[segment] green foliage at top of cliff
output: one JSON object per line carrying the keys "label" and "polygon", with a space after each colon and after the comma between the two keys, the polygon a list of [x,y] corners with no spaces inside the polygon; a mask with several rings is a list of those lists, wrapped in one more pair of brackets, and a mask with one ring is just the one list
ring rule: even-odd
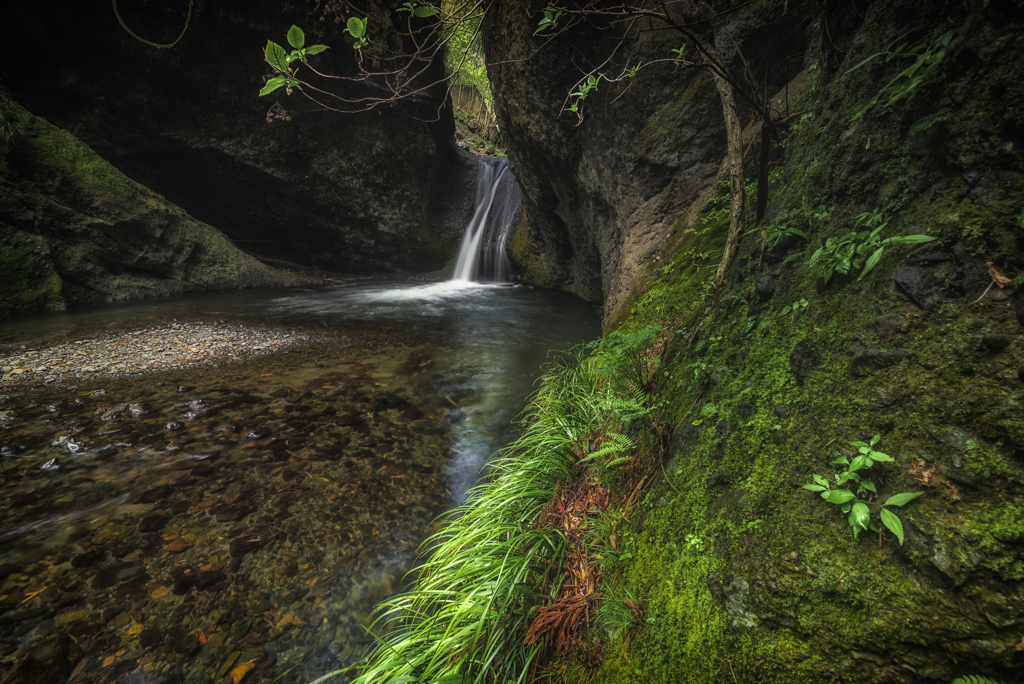
{"label": "green foliage at top of cliff", "polygon": [[494,112],[494,103],[487,72],[480,30],[482,11],[473,5],[446,0],[442,4],[442,13],[449,19],[448,27],[443,36],[448,42],[445,58],[446,71],[450,74],[455,74],[454,82],[473,85],[480,94],[490,112]]}

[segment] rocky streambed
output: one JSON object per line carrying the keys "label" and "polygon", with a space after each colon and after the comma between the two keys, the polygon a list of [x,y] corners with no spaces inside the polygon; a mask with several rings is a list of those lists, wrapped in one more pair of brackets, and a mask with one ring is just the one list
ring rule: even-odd
{"label": "rocky streambed", "polygon": [[33,349],[8,345],[0,394],[0,493],[0,677],[12,682],[77,681],[306,682],[355,660],[368,644],[368,614],[378,599],[398,589],[434,519],[449,503],[444,474],[450,448],[447,428],[466,386],[451,384],[433,370],[433,348],[423,340],[367,329],[342,333],[252,329],[218,323],[170,324]]}

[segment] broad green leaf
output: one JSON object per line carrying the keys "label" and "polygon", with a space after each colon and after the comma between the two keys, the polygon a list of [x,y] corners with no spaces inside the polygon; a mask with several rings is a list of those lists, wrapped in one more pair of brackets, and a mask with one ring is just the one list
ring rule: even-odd
{"label": "broad green leaf", "polygon": [[849,473],[853,473],[860,469],[866,468],[871,466],[871,462],[870,459],[863,455],[858,455],[853,460],[849,466],[848,471]]}
{"label": "broad green leaf", "polygon": [[884,251],[884,246],[877,249],[868,259],[858,279],[861,279],[872,270],[881,258]]}
{"label": "broad green leaf", "polygon": [[828,488],[825,486],[814,484],[805,484],[802,488],[812,491],[820,492],[823,491],[827,491]]}
{"label": "broad green leaf", "polygon": [[845,515],[845,513],[849,513],[853,505],[854,504],[848,503],[841,505],[840,511],[841,510]]}
{"label": "broad green leaf", "polygon": [[414,13],[415,16],[421,18],[432,16],[437,13],[437,9],[433,7],[427,6],[419,6],[415,8]]}
{"label": "broad green leaf", "polygon": [[922,494],[923,494],[923,490],[918,492],[906,492],[897,494],[889,497],[883,506],[893,505],[894,506],[902,506],[908,503]]}
{"label": "broad green leaf", "polygon": [[850,512],[849,521],[851,526],[863,529],[867,529],[868,525],[870,522],[870,511],[867,505],[858,501],[853,506]]}
{"label": "broad green leaf", "polygon": [[346,29],[354,38],[359,39],[365,35],[366,29],[366,21],[358,18],[359,17],[350,17],[346,24]]}
{"label": "broad green leaf", "polygon": [[874,493],[877,493],[876,487],[872,481],[868,480],[864,480],[859,484],[866,489]]}
{"label": "broad green leaf", "polygon": [[904,544],[904,533],[902,524],[898,517],[886,509],[882,508],[880,512],[881,519],[883,523],[898,539],[901,546]]}
{"label": "broad green leaf", "polygon": [[268,40],[265,50],[266,57],[271,66],[277,70],[283,72],[287,72],[287,63],[286,59],[287,55],[283,47],[273,42]]}
{"label": "broad green leaf", "polygon": [[329,46],[323,45],[313,45],[306,48],[306,55],[313,55],[318,54],[330,48]]}
{"label": "broad green leaf", "polygon": [[835,465],[849,465],[850,462],[846,456],[841,456],[829,463]]}
{"label": "broad green leaf", "polygon": [[871,459],[876,462],[892,462],[895,460],[886,454],[878,451],[871,451],[869,455]]}
{"label": "broad green leaf", "polygon": [[847,489],[837,489],[829,492],[822,497],[827,501],[834,504],[843,504],[855,498],[854,494]]}
{"label": "broad green leaf", "polygon": [[284,85],[286,80],[284,77],[276,77],[267,81],[264,87],[260,91],[259,95],[261,96],[266,95],[276,90]]}
{"label": "broad green leaf", "polygon": [[822,477],[816,474],[812,475],[814,481],[818,484],[823,486],[827,488],[829,483]]}
{"label": "broad green leaf", "polygon": [[292,47],[298,49],[303,47],[304,43],[304,33],[297,25],[292,25],[287,34],[287,40]]}

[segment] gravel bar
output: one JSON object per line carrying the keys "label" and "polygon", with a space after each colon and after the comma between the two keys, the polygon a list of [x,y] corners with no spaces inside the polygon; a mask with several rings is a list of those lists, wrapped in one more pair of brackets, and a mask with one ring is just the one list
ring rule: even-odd
{"label": "gravel bar", "polygon": [[310,339],[310,335],[253,328],[220,322],[175,323],[128,332],[111,333],[92,339],[84,339],[38,350],[25,348],[6,354],[0,354],[0,389],[28,382],[54,383],[74,379],[132,375],[186,367],[271,353]]}

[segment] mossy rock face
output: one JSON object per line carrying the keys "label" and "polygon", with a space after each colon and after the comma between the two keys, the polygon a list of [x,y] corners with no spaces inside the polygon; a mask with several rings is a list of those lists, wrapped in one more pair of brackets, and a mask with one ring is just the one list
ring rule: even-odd
{"label": "mossy rock face", "polygon": [[[416,68],[416,96],[360,113],[340,113],[322,108],[297,91],[259,97],[266,65],[259,51],[269,40],[286,45],[285,33],[293,23],[305,31],[308,42],[331,46],[310,64],[323,73],[349,77],[359,72],[358,58],[377,59],[376,49],[357,54],[344,31],[346,24],[324,15],[325,3],[281,3],[274,0],[251,0],[242,10],[229,6],[212,7],[201,21],[195,13],[182,38],[172,49],[160,50],[135,39],[107,12],[71,3],[58,14],[31,3],[14,6],[5,18],[12,52],[36,55],[34,74],[0,67],[0,81],[37,115],[68,131],[129,178],[153,190],[200,222],[214,226],[248,253],[271,263],[289,263],[337,273],[421,272],[434,271],[455,254],[467,204],[472,204],[472,166],[468,170],[452,144],[454,121],[445,101],[444,63],[439,59]],[[124,21],[135,34],[158,43],[173,41],[182,29],[185,11],[163,6],[118,6]],[[367,4],[375,44],[401,50],[402,38],[392,24],[401,0]],[[375,81],[336,79],[320,84],[349,102],[388,96]],[[120,179],[103,172],[93,174],[97,183],[116,196]],[[335,108],[349,108],[323,93],[314,97]],[[57,154],[72,152],[56,139],[51,150]],[[61,74],[60,88],[39,73]],[[43,34],[52,47],[41,51],[35,47]]]}
{"label": "mossy rock face", "polygon": [[[849,69],[911,27],[925,36],[937,20],[912,4],[874,3],[856,23],[829,17],[831,38],[847,52],[825,55],[830,68],[811,71],[813,84],[800,106],[806,115],[773,159],[782,170],[772,189],[774,226],[787,223],[805,230],[809,239],[786,238],[761,255],[760,241],[748,237],[722,288],[711,288],[701,246],[722,239],[727,221],[711,221],[677,241],[640,296],[613,323],[626,331],[662,321],[668,341],[658,369],[671,377],[655,400],[668,402],[675,431],[665,470],[619,539],[632,559],[621,564],[621,580],[642,602],[644,620],[628,638],[613,642],[593,682],[946,682],[971,673],[1011,682],[1024,668],[1024,524],[1024,327],[1014,314],[1020,292],[993,286],[989,266],[1011,278],[1024,271],[1024,238],[1018,218],[1024,208],[1024,164],[1016,119],[1020,113],[1005,71],[1023,56],[1020,19],[1001,5],[954,17],[970,36],[938,80],[892,110],[877,107],[854,121],[852,117],[906,62]],[[840,508],[804,488],[816,473],[832,482],[842,468],[832,463],[875,435],[893,462],[874,464],[868,473],[878,488],[871,519],[883,532],[854,535]],[[882,236],[928,234],[938,239],[925,245],[889,245],[868,275],[836,276],[825,284],[807,265],[810,255],[830,239],[858,229],[857,216],[879,209],[887,222]],[[903,508],[893,508],[906,534],[903,545],[882,525],[878,504],[897,492],[925,492]],[[923,131],[913,125],[938,107],[951,83],[958,87],[947,118]],[[963,141],[979,121],[987,121],[975,146]]]}
{"label": "mossy rock face", "polygon": [[42,237],[0,226],[0,270],[3,274],[4,285],[0,290],[0,312],[29,312],[43,310],[63,309],[66,305],[61,293],[62,283],[60,276],[54,271],[47,243]]}
{"label": "mossy rock face", "polygon": [[124,176],[73,136],[18,108],[28,127],[25,137],[9,145],[0,182],[0,268],[4,275],[0,314],[59,308],[85,303],[174,294],[199,290],[283,284],[282,275],[240,251],[219,231],[190,217],[178,207]]}

